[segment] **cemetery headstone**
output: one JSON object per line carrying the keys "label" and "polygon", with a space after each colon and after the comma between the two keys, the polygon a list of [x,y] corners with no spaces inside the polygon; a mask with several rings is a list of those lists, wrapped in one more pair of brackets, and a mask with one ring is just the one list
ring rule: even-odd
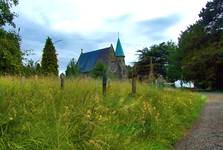
{"label": "cemetery headstone", "polygon": [[102,90],[103,96],[106,96],[106,92],[107,82],[107,76],[105,75],[103,75],[102,82]]}
{"label": "cemetery headstone", "polygon": [[60,74],[61,85],[61,89],[64,89],[64,86],[65,74],[63,73]]}

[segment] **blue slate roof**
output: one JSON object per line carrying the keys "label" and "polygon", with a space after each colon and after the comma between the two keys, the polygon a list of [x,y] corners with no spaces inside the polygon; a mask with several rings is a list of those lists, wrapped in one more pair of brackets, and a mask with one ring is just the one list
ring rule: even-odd
{"label": "blue slate roof", "polygon": [[90,52],[84,53],[81,54],[78,60],[77,65],[81,73],[85,73],[89,72],[93,70],[96,64],[99,60],[102,61],[107,64],[108,63],[109,51],[111,48],[112,47],[108,47],[106,48]]}
{"label": "blue slate roof", "polygon": [[119,38],[118,39],[116,47],[116,53],[115,51],[116,56],[121,57],[125,57],[123,49]]}

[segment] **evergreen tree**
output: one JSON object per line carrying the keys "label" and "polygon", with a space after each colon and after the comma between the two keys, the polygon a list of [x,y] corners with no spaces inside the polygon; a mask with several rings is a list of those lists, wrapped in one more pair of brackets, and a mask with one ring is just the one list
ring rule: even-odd
{"label": "evergreen tree", "polygon": [[36,72],[39,76],[41,73],[41,68],[40,63],[37,63],[36,66]]}
{"label": "evergreen tree", "polygon": [[42,69],[42,73],[46,75],[58,75],[58,66],[57,62],[58,62],[55,48],[51,39],[48,37],[46,41],[45,46],[43,50],[41,65]]}

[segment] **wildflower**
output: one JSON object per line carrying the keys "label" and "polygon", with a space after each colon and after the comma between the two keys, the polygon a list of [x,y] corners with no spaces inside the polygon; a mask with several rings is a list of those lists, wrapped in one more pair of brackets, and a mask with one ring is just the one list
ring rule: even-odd
{"label": "wildflower", "polygon": [[89,120],[91,118],[90,114],[86,114],[86,116]]}
{"label": "wildflower", "polygon": [[89,120],[91,117],[91,110],[87,110],[87,111],[85,115]]}
{"label": "wildflower", "polygon": [[102,115],[99,115],[98,120],[102,120]]}

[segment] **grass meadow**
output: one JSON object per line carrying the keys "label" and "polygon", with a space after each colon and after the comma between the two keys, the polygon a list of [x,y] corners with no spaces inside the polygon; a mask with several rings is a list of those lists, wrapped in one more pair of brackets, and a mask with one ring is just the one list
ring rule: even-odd
{"label": "grass meadow", "polygon": [[60,80],[56,78],[23,79],[15,77],[0,77],[0,149],[3,150],[102,150],[146,150],[153,149],[158,150],[171,149],[174,144],[183,136],[192,123],[199,115],[202,107],[205,102],[205,97],[192,92],[167,88],[159,89],[150,87],[146,84],[137,84],[137,95],[131,96],[131,81],[109,81],[107,89],[107,96],[103,98],[101,81],[88,78],[81,78],[66,80],[64,90],[60,90]]}

